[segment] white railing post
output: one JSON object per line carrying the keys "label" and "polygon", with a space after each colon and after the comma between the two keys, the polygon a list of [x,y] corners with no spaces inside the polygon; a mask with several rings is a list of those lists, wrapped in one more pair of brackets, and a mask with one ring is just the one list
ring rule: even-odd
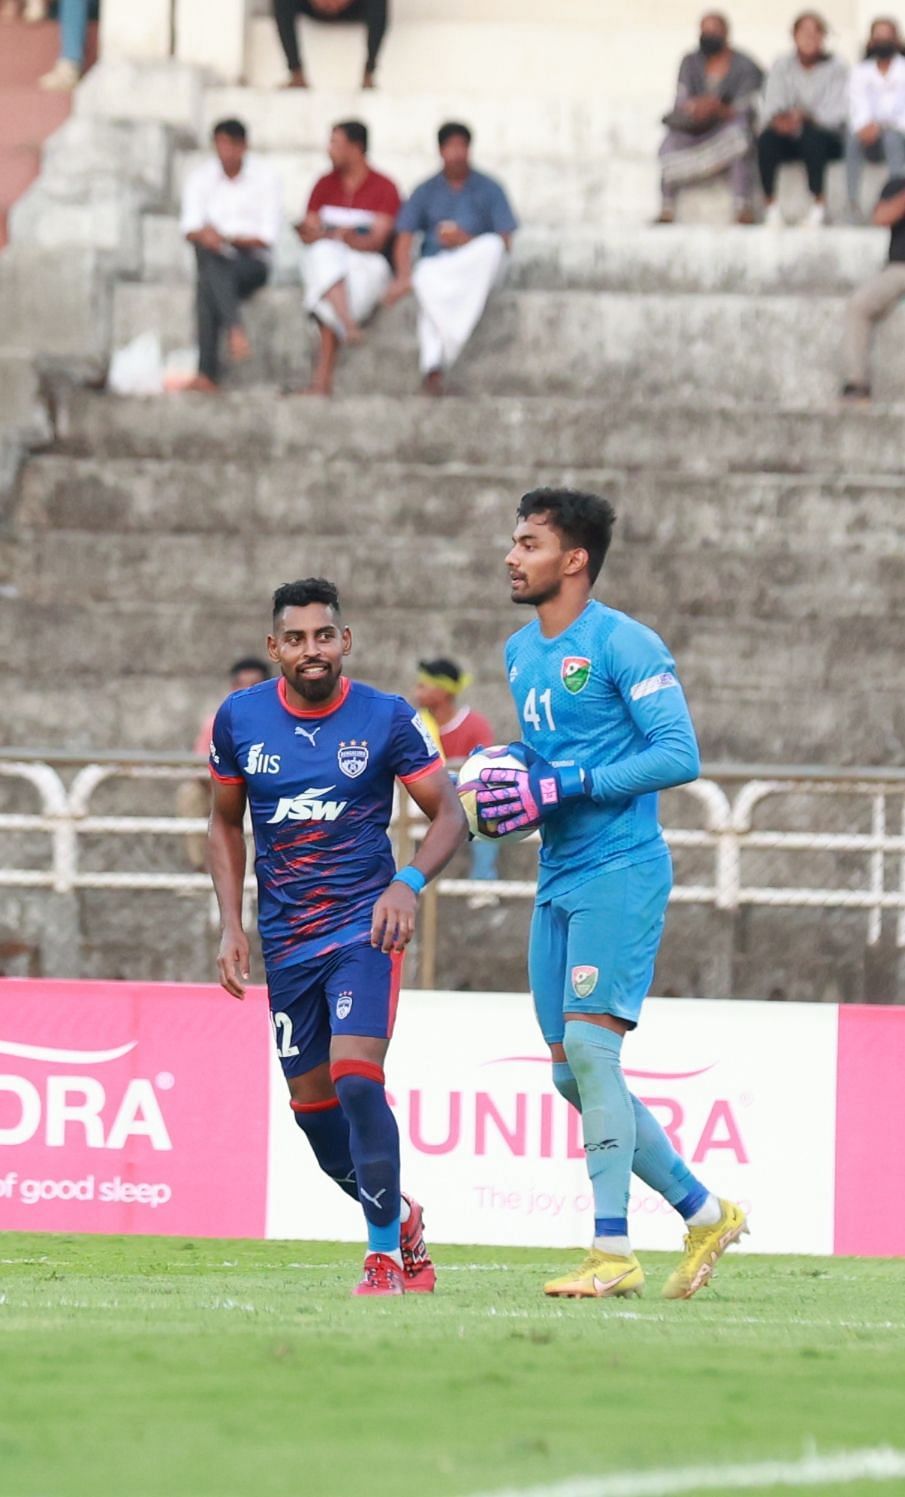
{"label": "white railing post", "polygon": [[[880,941],[882,929],[885,853],[881,844],[870,854],[870,892],[876,896],[877,902],[869,909],[868,924],[868,945],[876,945]],[[872,836],[882,844],[886,832],[886,795],[879,794],[872,797],[872,809],[871,824]]]}

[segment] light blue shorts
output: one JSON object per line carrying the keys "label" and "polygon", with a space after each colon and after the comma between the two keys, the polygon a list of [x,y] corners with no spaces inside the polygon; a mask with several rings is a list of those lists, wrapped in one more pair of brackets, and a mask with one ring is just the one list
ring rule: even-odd
{"label": "light blue shorts", "polygon": [[529,973],[538,1021],[547,1044],[563,1043],[565,1013],[610,1014],[635,1027],[651,983],[672,883],[672,866],[668,850],[647,861],[601,873],[571,892],[534,908],[529,951]]}

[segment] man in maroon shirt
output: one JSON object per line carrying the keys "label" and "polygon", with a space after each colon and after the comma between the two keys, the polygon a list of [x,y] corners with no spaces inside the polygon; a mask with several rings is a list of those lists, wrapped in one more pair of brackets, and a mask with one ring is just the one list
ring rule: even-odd
{"label": "man in maroon shirt", "polygon": [[391,279],[390,253],[395,221],[402,199],[392,180],[372,170],[367,160],[368,128],[360,121],[344,121],[333,127],[328,148],[333,170],[315,184],[304,218],[295,227],[303,246],[301,266],[306,308],[319,325],[320,349],[312,380],[306,392],[326,396],[332,395],[333,375],[340,343],[356,344],[362,340],[361,324],[373,313]]}

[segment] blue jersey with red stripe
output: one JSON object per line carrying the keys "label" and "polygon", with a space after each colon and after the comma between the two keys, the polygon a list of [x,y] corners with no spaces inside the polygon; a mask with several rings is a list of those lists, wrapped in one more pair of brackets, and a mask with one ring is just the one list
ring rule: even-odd
{"label": "blue jersey with red stripe", "polygon": [[245,785],[253,824],[259,897],[259,928],[268,972],[322,956],[368,937],[374,901],[393,878],[395,865],[388,833],[396,777],[408,784],[443,767],[433,739],[413,708],[403,699],[343,678],[341,699],[330,707],[300,711],[289,704],[283,677],[229,695],[215,715],[209,769],[217,781]]}

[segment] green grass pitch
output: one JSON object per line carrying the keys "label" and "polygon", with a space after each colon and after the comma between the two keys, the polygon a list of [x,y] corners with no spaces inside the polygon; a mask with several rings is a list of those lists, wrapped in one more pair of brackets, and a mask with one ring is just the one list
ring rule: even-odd
{"label": "green grass pitch", "polygon": [[[362,1253],[344,1244],[0,1235],[0,1495],[16,1497],[448,1497],[535,1486],[572,1476],[798,1457],[813,1443],[823,1452],[883,1445],[905,1447],[905,1265],[895,1262],[728,1255],[712,1287],[687,1304],[664,1302],[658,1293],[673,1258],[647,1254],[648,1287],[644,1300],[575,1303],[545,1300],[539,1288],[571,1255],[535,1250],[441,1248],[435,1253],[441,1277],[437,1295],[382,1301],[351,1299]],[[905,1484],[857,1481],[821,1492],[902,1492]]]}

